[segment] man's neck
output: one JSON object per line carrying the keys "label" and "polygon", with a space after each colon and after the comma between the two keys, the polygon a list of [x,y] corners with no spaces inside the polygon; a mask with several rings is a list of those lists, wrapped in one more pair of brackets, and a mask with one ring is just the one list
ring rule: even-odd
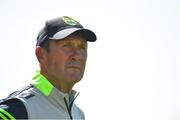
{"label": "man's neck", "polygon": [[50,77],[47,72],[46,72],[42,70],[40,72],[51,84],[59,90],[64,93],[70,93],[72,89],[74,84],[65,83],[63,80],[59,80],[55,78]]}

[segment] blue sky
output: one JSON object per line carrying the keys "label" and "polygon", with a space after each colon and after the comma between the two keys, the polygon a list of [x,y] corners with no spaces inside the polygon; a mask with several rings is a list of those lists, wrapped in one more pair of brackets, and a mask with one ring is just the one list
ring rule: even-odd
{"label": "blue sky", "polygon": [[46,20],[56,17],[65,15],[73,17],[78,21],[86,28],[93,30],[97,35],[98,40],[94,43],[89,43],[88,52],[88,59],[85,74],[81,82],[74,87],[80,94],[75,102],[85,111],[87,120],[111,119],[132,120],[180,120],[180,114],[180,62],[179,22],[179,1],[171,0],[95,0],[88,1],[82,0],[31,0],[27,1],[23,0],[0,0],[0,13],[1,23],[0,31],[1,35],[0,44],[0,64],[1,68],[0,70],[1,76],[0,83],[0,98],[4,98],[10,93],[23,87],[29,84],[33,74],[38,67],[38,63],[34,53],[36,37],[39,31],[43,26]]}

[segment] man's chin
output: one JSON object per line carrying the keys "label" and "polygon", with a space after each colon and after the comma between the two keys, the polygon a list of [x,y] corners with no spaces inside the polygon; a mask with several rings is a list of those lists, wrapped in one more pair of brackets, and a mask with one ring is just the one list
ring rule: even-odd
{"label": "man's chin", "polygon": [[82,70],[81,72],[80,69],[68,69],[68,71],[66,71],[66,75],[69,82],[74,82],[75,83],[81,80],[83,76]]}
{"label": "man's chin", "polygon": [[69,78],[67,81],[68,83],[73,85],[80,81],[82,79],[73,79]]}
{"label": "man's chin", "polygon": [[74,83],[78,82],[82,79],[82,75],[81,74],[77,74],[73,73],[74,74],[69,74],[67,78],[68,82],[70,82]]}

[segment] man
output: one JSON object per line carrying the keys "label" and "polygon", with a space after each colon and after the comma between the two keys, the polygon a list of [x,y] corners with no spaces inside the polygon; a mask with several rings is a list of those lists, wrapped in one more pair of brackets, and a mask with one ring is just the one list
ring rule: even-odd
{"label": "man", "polygon": [[75,20],[66,16],[57,18],[47,21],[43,29],[39,33],[37,38],[36,47],[35,53],[40,65],[40,70],[36,72],[32,80],[31,85],[21,90],[15,92],[11,94],[8,98],[1,100],[0,105],[0,118],[4,120],[5,119],[72,119],[85,119],[83,112],[73,103],[78,94],[72,89],[75,83],[76,83],[82,79],[85,68],[86,61],[87,57],[87,41],[93,42],[96,41],[96,35],[90,30],[84,29],[82,25]]}

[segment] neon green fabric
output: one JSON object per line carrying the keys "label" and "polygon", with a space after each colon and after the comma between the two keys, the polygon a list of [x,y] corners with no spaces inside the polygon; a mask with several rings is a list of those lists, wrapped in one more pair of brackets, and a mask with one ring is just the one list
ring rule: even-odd
{"label": "neon green fabric", "polygon": [[8,120],[4,115],[0,113],[0,118],[2,118],[2,120]]}
{"label": "neon green fabric", "polygon": [[34,86],[39,90],[46,96],[48,96],[51,92],[53,89],[53,85],[39,72],[41,71],[36,71],[36,72],[33,78],[31,79],[33,80],[32,85]]}
{"label": "neon green fabric", "polygon": [[[0,108],[0,112],[1,112],[10,118],[11,120],[16,120],[12,115],[6,111]],[[5,118],[2,118],[5,119]],[[4,117],[6,117],[4,116]]]}

